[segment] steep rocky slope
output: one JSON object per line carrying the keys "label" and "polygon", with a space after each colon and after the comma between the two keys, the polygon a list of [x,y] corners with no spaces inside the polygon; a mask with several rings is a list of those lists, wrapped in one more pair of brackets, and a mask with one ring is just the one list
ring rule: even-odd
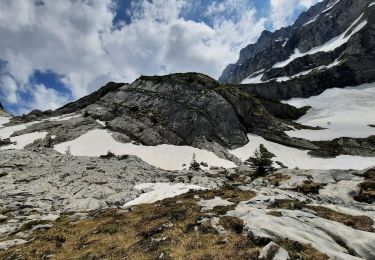
{"label": "steep rocky slope", "polygon": [[[122,141],[129,142],[129,140],[145,145],[155,145],[164,144],[193,146],[199,148],[215,147],[234,148],[245,145],[248,141],[246,133],[253,133],[296,146],[311,148],[315,147],[307,142],[290,139],[283,131],[291,129],[285,124],[288,120],[298,118],[306,112],[305,108],[298,109],[286,104],[265,99],[257,99],[245,92],[221,85],[213,79],[202,74],[193,73],[149,77],[143,76],[131,84],[109,83],[98,91],[88,96],[54,111],[33,111],[28,115],[11,119],[11,124],[18,124],[56,117],[69,113],[80,113],[83,117],[75,118],[73,123],[65,124],[60,121],[38,123],[14,134],[19,135],[37,131],[46,131],[56,136],[52,144],[70,140],[77,136],[74,132],[80,133],[95,128],[99,121],[108,129],[121,135]],[[72,136],[61,137],[62,133],[67,133]]]}
{"label": "steep rocky slope", "polygon": [[337,87],[354,86],[375,81],[375,15],[374,17],[375,7],[371,0],[326,0],[319,3],[301,15],[293,25],[279,30],[272,33],[267,31],[263,32],[257,43],[249,45],[241,51],[238,62],[227,67],[220,78],[220,82],[230,84],[247,83],[251,84],[242,86],[246,90],[259,96],[276,99],[288,99],[294,97],[307,97],[322,93],[326,88]]}

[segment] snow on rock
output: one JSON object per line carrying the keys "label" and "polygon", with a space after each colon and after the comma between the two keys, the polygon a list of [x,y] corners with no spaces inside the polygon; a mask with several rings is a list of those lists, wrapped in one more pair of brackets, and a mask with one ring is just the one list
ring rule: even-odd
{"label": "snow on rock", "polygon": [[342,0],[337,0],[331,3],[328,3],[326,9],[325,9],[320,13],[325,13],[332,9],[337,3],[341,1]]}
{"label": "snow on rock", "polygon": [[9,138],[14,132],[26,129],[29,126],[35,123],[39,123],[40,121],[36,122],[28,123],[23,124],[6,127],[0,127],[0,138],[5,139],[5,138]]}
{"label": "snow on rock", "polygon": [[341,137],[365,138],[375,134],[375,128],[368,126],[375,123],[375,83],[368,83],[357,87],[337,88],[328,89],[319,95],[308,98],[294,98],[284,102],[297,107],[309,106],[313,107],[303,116],[297,122],[305,125],[322,127],[327,129],[319,130],[307,130],[309,129],[287,131],[288,136],[303,138],[316,141],[323,140],[330,140]]}
{"label": "snow on rock", "polygon": [[27,145],[32,143],[36,140],[45,138],[47,134],[47,132],[32,132],[34,133],[30,133],[18,136],[12,137],[10,138],[11,142],[16,142],[13,144],[9,145],[0,147],[0,150],[11,149],[22,149]]}
{"label": "snow on rock", "polygon": [[308,25],[309,24],[313,23],[314,22],[318,19],[319,15],[318,15],[314,17],[302,25],[303,27]]}
{"label": "snow on rock", "polygon": [[203,206],[202,211],[210,210],[217,206],[228,206],[233,205],[233,203],[227,200],[223,199],[220,197],[215,196],[215,198],[214,199],[206,200],[200,200],[198,203],[198,205]]}
{"label": "snow on rock", "polygon": [[270,254],[272,254],[276,248],[276,251],[277,249],[275,256],[271,259],[274,260],[285,260],[290,259],[289,256],[288,252],[272,241],[266,245],[261,251],[260,249],[259,259],[263,260],[270,259]]}
{"label": "snow on rock", "polygon": [[365,20],[359,23],[363,16],[363,14],[361,14],[361,16],[353,22],[353,24],[344,32],[340,35],[332,39],[324,44],[320,46],[315,47],[310,50],[306,52],[302,53],[298,49],[295,49],[294,53],[287,60],[280,62],[279,62],[273,65],[273,68],[280,68],[284,67],[296,59],[307,55],[311,55],[315,54],[319,52],[327,52],[332,51],[349,41],[349,40],[352,36],[363,28],[367,25],[367,21]]}
{"label": "snow on rock", "polygon": [[187,192],[190,190],[202,190],[207,189],[200,186],[181,183],[145,183],[141,184],[135,185],[135,189],[147,191],[143,193],[137,198],[124,204],[123,207],[127,207],[136,205],[141,204],[152,203],[156,201],[162,200],[166,198],[170,198]]}
{"label": "snow on rock", "polygon": [[278,77],[278,78],[267,80],[270,81],[275,80],[279,82],[283,82],[286,81],[306,75],[310,74],[313,71],[319,71],[321,70],[330,68],[338,65],[340,62],[339,60],[335,60],[335,61],[328,65],[318,66],[320,67],[315,68],[305,71],[301,72],[291,76]]}
{"label": "snow on rock", "polygon": [[42,120],[44,121],[65,121],[78,117],[82,116],[80,114],[70,113],[71,114],[66,114],[61,116],[53,117]]}
{"label": "snow on rock", "polygon": [[69,114],[61,116],[48,118],[40,121],[35,121],[23,124],[6,127],[3,126],[4,124],[9,122],[10,118],[6,117],[0,117],[0,139],[5,139],[10,138],[11,142],[16,142],[10,145],[0,147],[0,150],[11,149],[23,149],[27,145],[32,143],[36,140],[45,138],[48,132],[34,132],[22,135],[11,137],[12,133],[23,130],[32,125],[43,122],[50,121],[64,121],[81,116],[78,114]]}
{"label": "snow on rock", "polygon": [[10,121],[10,117],[8,117],[0,116],[0,130],[2,126],[3,125],[9,122]]}
{"label": "snow on rock", "polygon": [[264,69],[257,71],[253,73],[247,78],[243,80],[240,84],[249,84],[262,83],[263,81],[261,80],[264,74],[261,72],[263,72],[266,70]]}
{"label": "snow on rock", "polygon": [[[254,191],[258,194],[248,201],[240,202],[234,210],[228,212],[228,215],[240,218],[244,221],[247,231],[253,238],[285,238],[305,244],[310,244],[315,248],[320,251],[335,259],[359,259],[359,257],[366,259],[372,259],[375,255],[375,233],[354,229],[338,222],[319,217],[314,212],[307,209],[296,209],[292,210],[284,209],[270,209],[270,205],[274,203],[276,199],[283,199],[294,200],[302,202],[314,201],[313,197],[276,188],[262,187],[257,186]],[[277,210],[282,216],[274,216],[267,213],[273,210]],[[358,257],[350,256],[350,252],[354,252]],[[319,199],[325,201],[327,198],[323,197]],[[373,206],[371,211],[375,212]]]}
{"label": "snow on rock", "polygon": [[103,121],[101,121],[97,119],[96,122],[105,127],[106,125],[107,124]]}
{"label": "snow on rock", "polygon": [[300,150],[295,148],[292,148],[268,141],[259,136],[248,134],[249,143],[242,147],[229,151],[234,155],[244,161],[254,154],[254,151],[258,148],[260,144],[263,144],[268,150],[276,155],[276,160],[281,162],[290,168],[297,167],[301,169],[357,169],[362,170],[375,165],[375,158],[373,157],[350,156],[346,155],[342,155],[332,158],[323,159],[310,156],[307,151]]}
{"label": "snow on rock", "polygon": [[0,250],[6,250],[11,247],[17,245],[19,245],[27,243],[28,241],[21,239],[14,239],[12,240],[11,240],[0,242]]}
{"label": "snow on rock", "polygon": [[70,147],[71,154],[78,156],[99,156],[105,154],[109,151],[119,155],[123,154],[136,155],[146,162],[153,166],[168,170],[175,170],[182,169],[184,164],[189,164],[194,154],[196,155],[196,160],[199,162],[205,162],[210,166],[215,166],[229,168],[236,166],[233,162],[219,158],[214,153],[189,146],[177,146],[164,144],[155,146],[148,146],[138,145],[131,143],[123,143],[117,142],[109,131],[102,129],[96,129],[86,133],[75,140],[59,144],[54,147],[54,149],[63,154]]}
{"label": "snow on rock", "polygon": [[371,7],[375,5],[375,2],[371,2],[373,3],[370,3],[368,7]]}

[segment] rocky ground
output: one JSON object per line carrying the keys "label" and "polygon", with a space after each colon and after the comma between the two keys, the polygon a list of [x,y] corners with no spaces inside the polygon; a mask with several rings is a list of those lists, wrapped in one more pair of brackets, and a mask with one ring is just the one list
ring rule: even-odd
{"label": "rocky ground", "polygon": [[46,258],[60,259],[73,258],[87,259],[118,258],[168,259],[173,258],[200,259],[223,259],[229,257],[233,259],[271,259],[276,255],[280,259],[347,259],[371,259],[375,257],[375,224],[374,187],[375,171],[332,170],[328,171],[283,169],[265,177],[256,177],[247,166],[228,169],[189,171],[165,171],[148,165],[136,157],[107,155],[98,158],[63,155],[46,148],[35,148],[28,150],[17,151],[13,150],[3,151],[0,160],[1,213],[0,218],[0,259],[23,259]]}

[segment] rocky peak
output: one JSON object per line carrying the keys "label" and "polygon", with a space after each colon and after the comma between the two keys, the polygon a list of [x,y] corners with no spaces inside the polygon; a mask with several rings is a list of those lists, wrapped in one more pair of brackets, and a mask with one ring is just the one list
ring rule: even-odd
{"label": "rocky peak", "polygon": [[[300,15],[296,22],[291,26],[272,32],[263,32],[258,41],[245,47],[240,53],[240,57],[237,63],[229,65],[224,71],[219,82],[235,84],[242,83],[254,84],[249,89],[267,87],[273,85],[279,89],[287,85],[292,85],[292,93],[297,78],[303,78],[302,82],[311,82],[320,86],[320,82],[329,81],[329,85],[320,88],[323,90],[329,87],[341,87],[361,84],[375,80],[373,69],[375,62],[374,52],[375,20],[373,14],[375,6],[371,4],[371,0],[326,0],[319,3]],[[266,96],[270,98],[284,98],[289,95],[279,96]],[[328,78],[341,78],[333,84]],[[317,89],[311,88],[311,93],[318,94]],[[276,92],[272,88],[269,92]],[[292,94],[290,98],[296,96]]]}

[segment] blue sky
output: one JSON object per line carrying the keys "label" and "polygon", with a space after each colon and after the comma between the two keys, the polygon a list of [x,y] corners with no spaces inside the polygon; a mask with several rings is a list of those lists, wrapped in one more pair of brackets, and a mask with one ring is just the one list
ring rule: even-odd
{"label": "blue sky", "polygon": [[1,0],[0,5],[0,101],[7,110],[15,114],[26,113],[34,109],[55,109],[64,104],[90,93],[109,81],[131,82],[141,75],[158,75],[178,72],[197,71],[218,79],[225,66],[237,60],[240,49],[255,41],[263,30],[274,30],[292,23],[298,15],[319,0],[154,0],[67,0],[63,1],[45,0]]}

